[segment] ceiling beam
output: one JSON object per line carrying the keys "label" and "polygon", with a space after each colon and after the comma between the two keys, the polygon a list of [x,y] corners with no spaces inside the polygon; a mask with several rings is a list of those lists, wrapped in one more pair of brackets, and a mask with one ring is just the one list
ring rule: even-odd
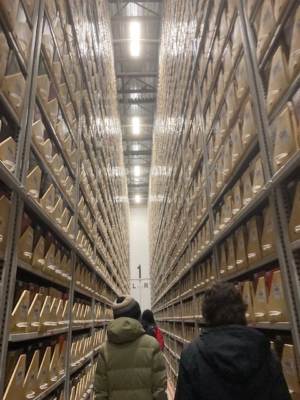
{"label": "ceiling beam", "polygon": [[156,89],[150,89],[144,88],[142,89],[128,89],[118,90],[117,94],[137,94],[141,93],[143,94],[152,93],[156,93]]}
{"label": "ceiling beam", "polygon": [[135,151],[131,150],[128,150],[124,151],[124,156],[141,156],[150,155],[152,154],[152,150],[139,150]]}
{"label": "ceiling beam", "polygon": [[113,22],[130,22],[134,21],[145,22],[143,21],[156,22],[154,21],[160,22],[161,17],[159,16],[114,16],[116,17],[112,17],[111,20]]}
{"label": "ceiling beam", "polygon": [[158,62],[158,58],[155,56],[142,56],[137,59],[133,59],[133,57],[131,56],[125,56],[121,57],[121,56],[119,57],[115,57],[114,59],[115,63],[130,62],[130,63],[135,62],[135,63],[139,62],[143,63],[148,62],[154,62],[156,65]]}
{"label": "ceiling beam", "polygon": [[140,104],[155,104],[156,102],[156,98],[151,99],[119,99],[118,102],[120,104],[129,104],[133,105]]}
{"label": "ceiling beam", "polygon": [[146,113],[140,114],[129,114],[125,113],[120,115],[121,118],[131,118],[138,117],[140,121],[140,122],[144,120],[149,120],[151,121],[146,123],[153,123],[154,121],[154,119],[152,115],[150,114],[144,114]]}
{"label": "ceiling beam", "polygon": [[128,188],[130,189],[134,188],[132,189],[139,188],[147,188],[149,187],[149,183],[140,183],[136,184],[132,183],[134,184],[128,184]]}
{"label": "ceiling beam", "polygon": [[[159,43],[160,41],[160,39],[154,38],[143,38],[139,39],[139,42],[144,43]],[[115,43],[129,43],[133,40],[129,38],[119,38],[117,39],[113,39],[112,42]]]}
{"label": "ceiling beam", "polygon": [[127,142],[132,141],[138,141],[136,142],[145,141],[150,141],[154,138],[153,137],[152,135],[132,135],[128,136],[123,136],[122,140]]}
{"label": "ceiling beam", "polygon": [[138,78],[153,77],[157,77],[158,73],[156,72],[120,72],[116,73],[116,78]]}
{"label": "ceiling beam", "polygon": [[[131,124],[127,125],[129,124],[121,124],[121,127],[124,128],[129,128],[134,126]],[[154,124],[141,124],[138,126],[143,127],[153,127]]]}
{"label": "ceiling beam", "polygon": [[[162,3],[163,0],[138,0],[137,2],[140,3]],[[112,4],[114,3],[118,3],[119,0],[108,0],[108,3]],[[137,3],[134,1],[132,1],[128,0],[127,3]]]}

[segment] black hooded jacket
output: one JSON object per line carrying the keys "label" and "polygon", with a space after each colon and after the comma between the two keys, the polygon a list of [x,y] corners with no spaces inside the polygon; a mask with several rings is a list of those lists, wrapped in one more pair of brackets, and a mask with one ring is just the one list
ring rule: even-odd
{"label": "black hooded jacket", "polygon": [[181,356],[175,400],[291,400],[289,392],[279,363],[274,352],[270,348],[270,343],[264,334],[250,327],[232,325],[216,328],[209,328],[193,342],[184,349]]}

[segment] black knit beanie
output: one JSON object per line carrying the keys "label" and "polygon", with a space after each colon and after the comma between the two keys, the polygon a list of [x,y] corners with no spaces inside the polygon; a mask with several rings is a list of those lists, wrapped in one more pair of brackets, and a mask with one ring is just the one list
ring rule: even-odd
{"label": "black knit beanie", "polygon": [[113,303],[112,307],[114,318],[115,319],[122,317],[126,317],[131,318],[138,320],[139,320],[141,315],[141,311],[139,303],[135,301],[135,299],[129,295],[125,295],[125,296],[118,297],[114,303]]}

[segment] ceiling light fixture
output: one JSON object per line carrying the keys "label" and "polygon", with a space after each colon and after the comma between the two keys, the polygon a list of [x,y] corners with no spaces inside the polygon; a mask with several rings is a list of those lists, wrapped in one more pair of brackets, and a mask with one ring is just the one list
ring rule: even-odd
{"label": "ceiling light fixture", "polygon": [[140,176],[140,166],[135,166],[134,169],[134,174],[136,177]]}
{"label": "ceiling light fixture", "polygon": [[140,195],[136,195],[135,198],[136,203],[140,203],[141,201],[141,196]]}
{"label": "ceiling light fixture", "polygon": [[139,134],[140,132],[140,121],[139,117],[134,117],[132,120],[133,130],[133,134]]}
{"label": "ceiling light fixture", "polygon": [[130,25],[130,37],[131,41],[130,45],[131,53],[132,56],[136,57],[140,55],[140,23],[136,22],[132,22]]}

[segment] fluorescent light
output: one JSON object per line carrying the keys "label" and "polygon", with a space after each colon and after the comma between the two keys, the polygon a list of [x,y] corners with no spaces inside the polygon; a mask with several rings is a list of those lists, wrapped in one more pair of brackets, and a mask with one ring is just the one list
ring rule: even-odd
{"label": "fluorescent light", "polygon": [[140,166],[135,166],[134,169],[134,175],[138,177],[139,175],[140,177]]}
{"label": "fluorescent light", "polygon": [[140,203],[141,200],[141,196],[140,195],[136,195],[135,198],[136,203]]}
{"label": "fluorescent light", "polygon": [[140,132],[140,122],[139,117],[134,117],[132,120],[133,130],[133,134],[139,134]]}
{"label": "fluorescent light", "polygon": [[131,41],[130,45],[131,51],[131,55],[137,57],[135,56],[139,56],[140,52],[140,40],[139,42],[140,36],[140,23],[136,22],[132,22],[130,25],[130,37]]}

